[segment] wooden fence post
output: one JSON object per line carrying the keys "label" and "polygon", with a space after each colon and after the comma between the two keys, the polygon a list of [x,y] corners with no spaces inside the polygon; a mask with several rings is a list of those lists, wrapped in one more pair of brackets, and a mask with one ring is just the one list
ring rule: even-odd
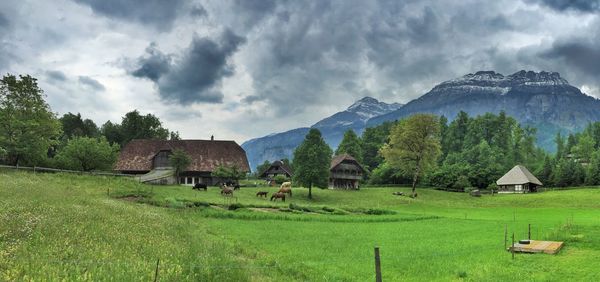
{"label": "wooden fence post", "polygon": [[380,262],[380,258],[379,247],[375,246],[377,247],[374,248],[375,262],[376,281],[377,282],[382,282],[381,267]]}
{"label": "wooden fence post", "polygon": [[514,244],[515,240],[514,233],[513,231],[512,238],[512,244],[511,248],[512,258],[514,261],[515,255]]}
{"label": "wooden fence post", "polygon": [[531,240],[531,224],[528,224],[528,240]]}
{"label": "wooden fence post", "polygon": [[160,259],[157,259],[156,267],[155,269],[154,282],[157,282],[158,276],[159,267]]}
{"label": "wooden fence post", "polygon": [[504,248],[506,251],[507,247],[507,224],[505,224],[504,237]]}

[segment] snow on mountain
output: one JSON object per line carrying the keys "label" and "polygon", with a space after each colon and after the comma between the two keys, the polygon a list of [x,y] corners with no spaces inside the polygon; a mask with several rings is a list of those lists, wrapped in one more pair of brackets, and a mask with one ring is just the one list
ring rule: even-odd
{"label": "snow on mountain", "polygon": [[[368,97],[364,97],[353,104],[343,111],[337,113],[318,122],[311,126],[320,130],[326,142],[334,149],[341,141],[345,132],[350,129],[354,130],[357,134],[361,134],[365,127],[367,121],[371,118],[394,111],[400,108],[402,105],[397,103],[389,104],[381,102],[374,98]],[[255,169],[257,165],[262,164],[265,160],[272,161],[284,158],[292,159],[293,150],[299,145],[310,128],[298,128],[286,132],[270,134],[260,138],[256,138],[243,143],[242,146],[246,151],[251,168]]]}

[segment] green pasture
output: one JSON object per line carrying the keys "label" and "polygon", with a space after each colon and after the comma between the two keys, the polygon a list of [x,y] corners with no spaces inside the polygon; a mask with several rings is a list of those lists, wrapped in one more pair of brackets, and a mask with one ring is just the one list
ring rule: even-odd
{"label": "green pasture", "polygon": [[[554,281],[577,280],[593,281],[600,279],[600,206],[600,189],[588,188],[521,195],[485,195],[478,199],[466,194],[420,189],[416,199],[391,194],[397,191],[409,192],[408,188],[366,188],[359,191],[346,191],[313,189],[313,201],[307,199],[307,189],[294,187],[293,196],[284,203],[256,197],[257,191],[268,191],[270,196],[277,189],[268,187],[242,188],[231,198],[223,198],[216,187],[209,187],[208,191],[195,191],[185,186],[148,186],[121,178],[0,171],[0,281],[26,280],[153,281],[158,260],[158,281],[374,281],[373,246],[381,247],[383,281],[497,281],[520,280]],[[527,237],[529,223],[533,239],[562,240],[566,245],[558,255],[533,255],[517,254],[514,260],[504,249],[505,228],[519,240]]]}

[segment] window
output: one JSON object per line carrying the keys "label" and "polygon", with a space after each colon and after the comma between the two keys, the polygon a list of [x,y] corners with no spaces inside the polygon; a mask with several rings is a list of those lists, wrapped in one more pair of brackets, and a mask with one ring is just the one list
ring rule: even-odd
{"label": "window", "polygon": [[522,185],[515,185],[515,191],[522,191],[523,190]]}
{"label": "window", "polygon": [[187,184],[192,184],[192,177],[187,177]]}

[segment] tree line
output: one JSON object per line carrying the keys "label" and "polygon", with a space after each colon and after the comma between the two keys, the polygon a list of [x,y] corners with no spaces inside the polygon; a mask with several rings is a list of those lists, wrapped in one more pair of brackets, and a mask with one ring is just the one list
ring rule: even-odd
{"label": "tree line", "polygon": [[91,119],[85,119],[79,114],[67,113],[60,117],[53,113],[45,100],[43,90],[39,88],[36,79],[28,75],[18,76],[7,74],[0,81],[0,163],[11,165],[30,166],[43,166],[56,168],[89,171],[96,170],[111,170],[113,165],[117,158],[120,148],[133,139],[179,139],[179,134],[163,127],[161,121],[155,116],[151,114],[142,115],[136,109],[124,115],[120,123],[107,122],[99,128]]}
{"label": "tree line", "polygon": [[[307,183],[323,188],[327,186],[328,168],[331,156],[346,153],[356,158],[368,172],[363,182],[374,184],[410,184],[413,188],[418,184],[452,190],[477,189],[497,189],[495,181],[517,164],[524,165],[540,179],[545,186],[558,187],[589,185],[600,185],[600,122],[590,123],[584,131],[563,137],[559,131],[555,139],[556,153],[547,152],[536,145],[537,128],[527,125],[521,125],[513,118],[508,116],[503,112],[472,117],[461,111],[450,123],[446,117],[420,114],[395,122],[387,122],[375,127],[367,128],[360,137],[351,130],[347,131],[334,154],[325,143],[317,129],[311,129],[304,141],[295,151],[293,161],[290,165],[294,167],[296,180],[302,184]],[[316,168],[309,173],[304,171],[306,166]],[[268,161],[258,168],[267,169]],[[313,175],[312,179],[305,179],[308,174]],[[310,149],[305,149],[309,144],[313,144]],[[321,160],[322,155],[329,157]]]}

